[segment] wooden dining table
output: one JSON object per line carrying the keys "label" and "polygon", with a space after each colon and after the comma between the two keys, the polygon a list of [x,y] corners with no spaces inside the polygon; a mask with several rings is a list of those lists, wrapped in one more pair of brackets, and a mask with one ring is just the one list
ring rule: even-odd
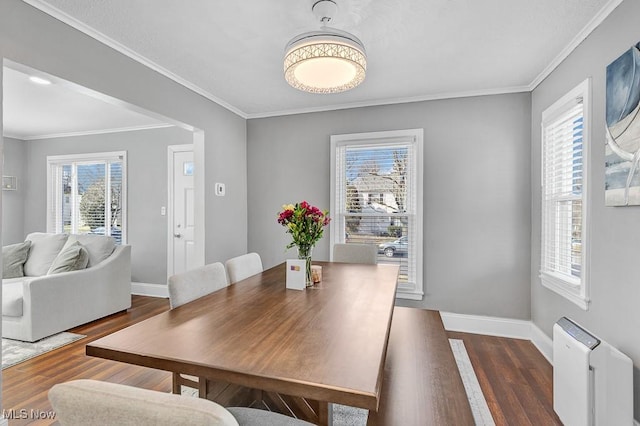
{"label": "wooden dining table", "polygon": [[385,357],[394,305],[399,269],[397,265],[374,265],[314,262],[323,267],[321,282],[302,291],[285,288],[286,264],[281,264],[210,294],[92,342],[85,347],[87,355],[199,377],[207,381],[207,398],[226,406],[249,406],[266,408],[318,424],[331,424],[331,403],[337,403],[376,411],[378,407],[383,377]]}

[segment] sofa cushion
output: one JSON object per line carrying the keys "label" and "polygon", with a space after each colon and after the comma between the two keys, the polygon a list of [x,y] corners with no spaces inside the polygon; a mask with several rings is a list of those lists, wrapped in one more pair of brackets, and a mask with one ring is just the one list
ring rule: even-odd
{"label": "sofa cushion", "polygon": [[68,234],[30,233],[25,240],[32,241],[31,249],[27,260],[24,265],[24,276],[41,276],[46,275],[53,261],[59,253],[67,240]]}
{"label": "sofa cushion", "polygon": [[2,278],[4,279],[22,277],[24,276],[24,271],[23,266],[27,259],[31,245],[31,241],[24,241],[26,242],[4,246],[2,249],[3,265],[3,271]]}
{"label": "sofa cushion", "polygon": [[82,245],[76,241],[70,243],[68,241],[53,262],[48,270],[47,275],[50,275],[65,272],[80,270],[86,268],[89,259],[87,250]]}
{"label": "sofa cushion", "polygon": [[89,259],[87,266],[87,268],[94,266],[100,263],[111,255],[115,249],[115,241],[112,237],[92,234],[71,234],[69,237],[70,243],[77,241],[87,250]]}
{"label": "sofa cushion", "polygon": [[3,280],[2,289],[2,316],[19,317],[23,316],[23,284],[24,278],[17,278],[19,279]]}

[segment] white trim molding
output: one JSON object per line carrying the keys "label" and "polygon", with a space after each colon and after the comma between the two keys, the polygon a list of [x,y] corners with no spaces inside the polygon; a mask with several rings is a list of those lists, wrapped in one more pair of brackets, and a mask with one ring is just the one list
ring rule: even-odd
{"label": "white trim molding", "polygon": [[24,2],[121,53],[183,86],[223,107],[245,119],[263,118],[286,115],[336,110],[341,109],[424,101],[429,100],[459,98],[463,97],[526,92],[531,92],[548,76],[600,25],[623,0],[609,0],[603,7],[583,28],[569,43],[528,85],[497,88],[474,91],[449,92],[411,97],[364,101],[342,105],[333,105],[267,112],[248,113],[241,110],[184,78],[163,67],[120,43],[55,7],[41,0],[23,0]]}
{"label": "white trim molding", "polygon": [[539,351],[547,360],[551,364],[553,365],[553,342],[552,338],[547,335],[539,328],[535,324],[531,323],[531,336],[530,340]]}
{"label": "white trim molding", "polygon": [[[553,367],[553,340],[531,321],[503,318],[460,314],[445,312],[440,312],[444,326],[447,331],[452,331],[521,339],[530,340],[536,348]],[[633,426],[640,426],[640,422],[634,418]]]}
{"label": "white trim molding", "polygon": [[531,321],[505,318],[461,314],[445,312],[440,312],[444,326],[447,331],[453,331],[519,339],[530,340],[537,349],[547,360],[551,364],[553,364],[553,357],[552,338],[547,335]]}
{"label": "white trim molding", "polygon": [[[389,212],[370,214],[369,217],[386,216],[406,219],[408,224],[406,234],[409,244],[407,259],[408,266],[407,279],[399,281],[396,295],[397,299],[422,300],[424,296],[423,271],[423,252],[424,218],[423,210],[424,128],[330,135],[330,210],[332,213],[332,224],[330,228],[330,248],[337,243],[346,243],[346,218],[349,214],[346,208],[346,186],[350,182],[347,176],[346,165],[347,150],[363,148],[367,150],[391,150],[397,147],[407,150],[406,205],[404,211],[393,213]],[[333,260],[333,253],[330,249],[330,260]]]}
{"label": "white trim molding", "polygon": [[444,312],[440,312],[446,330],[503,337],[531,340],[531,321],[505,318],[471,315]]}
{"label": "white trim molding", "polygon": [[562,63],[588,36],[621,4],[623,0],[610,0],[585,26],[553,60],[542,71],[529,85],[529,91],[532,91]]}
{"label": "white trim molding", "polygon": [[[540,214],[541,222],[541,252],[540,281],[543,286],[564,297],[584,310],[588,310],[589,305],[590,261],[590,221],[589,182],[591,131],[591,78],[588,77],[542,112],[541,127],[542,140],[541,147],[542,162],[541,179],[542,205]],[[581,201],[581,229],[579,242],[581,247],[580,274],[576,276],[565,270],[566,266],[573,268],[573,255],[570,256],[569,265],[564,261],[573,249],[574,235],[557,231],[572,220],[556,213],[556,206],[568,201]],[[559,181],[563,186],[561,179],[575,173],[575,156],[573,164],[558,160],[560,153],[567,155],[575,153],[576,135],[557,131],[564,126],[582,115],[581,163],[581,183],[579,195],[574,192],[568,197],[563,187],[556,189]],[[570,240],[570,245],[566,243],[565,238]]]}
{"label": "white trim molding", "polygon": [[131,282],[131,295],[137,295],[154,297],[165,298],[169,298],[169,294],[167,285],[161,284],[146,283],[136,282]]}
{"label": "white trim molding", "polygon": [[89,36],[113,49],[185,87],[223,107],[245,119],[248,117],[245,113],[232,105],[208,92],[196,85],[134,51],[121,43],[113,39],[57,8],[41,0],[22,0],[26,3],[81,32]]}
{"label": "white trim molding", "polygon": [[[74,154],[52,155],[46,157],[47,194],[46,225],[46,230],[53,233],[78,232],[77,228],[81,222],[79,215],[80,196],[76,194],[79,180],[82,174],[78,175],[76,167],[89,163],[105,165],[103,180],[109,187],[112,183],[110,165],[120,163],[121,167],[120,175],[120,227],[121,231],[120,244],[128,244],[128,153],[125,149],[124,151],[99,152]],[[62,217],[64,199],[60,195],[61,189],[64,185],[62,179],[63,174],[62,170],[64,166],[71,166],[71,181],[72,187],[70,204],[71,208],[71,229],[64,229]],[[112,212],[107,208],[104,215],[105,222],[103,223],[106,227],[110,222]],[[105,205],[109,206],[111,202],[110,190],[106,190],[105,199]],[[110,230],[105,227],[105,231]]]}
{"label": "white trim molding", "polygon": [[[167,148],[167,207],[167,276],[174,275],[174,248],[175,242],[174,235],[174,215],[175,217],[174,204],[175,197],[174,190],[175,180],[174,158],[177,153],[188,152],[192,152],[194,156],[194,165],[196,161],[195,144],[196,135],[194,132],[194,144],[170,145]],[[195,242],[194,256],[196,257],[196,265],[204,265],[204,244],[198,244]],[[198,174],[199,166],[194,166],[194,191],[196,184],[195,179]],[[194,220],[199,208],[200,203],[194,201],[196,204],[194,215]],[[195,232],[194,240],[198,239],[199,232]],[[200,222],[196,220],[196,226],[196,231]],[[200,208],[204,209],[204,205]]]}
{"label": "white trim molding", "polygon": [[291,115],[340,110],[375,106],[379,106],[410,103],[439,100],[473,97],[509,94],[516,93],[529,93],[531,90],[529,85],[525,86],[504,87],[488,89],[467,91],[445,92],[418,96],[394,98],[379,100],[372,100],[329,105],[267,112],[261,113],[248,113],[246,119],[266,118]]}
{"label": "white trim molding", "polygon": [[587,297],[580,294],[582,286],[576,285],[577,286],[572,286],[565,281],[550,274],[541,271],[539,276],[541,284],[546,288],[564,297],[584,310],[588,310],[590,301]]}
{"label": "white trim molding", "polygon": [[33,140],[47,139],[68,137],[85,136],[114,133],[128,132],[174,127],[174,124],[162,123],[163,124],[132,126],[128,127],[107,129],[62,133],[56,134],[48,134],[33,136],[24,136],[7,134],[5,137],[10,137],[26,141]]}

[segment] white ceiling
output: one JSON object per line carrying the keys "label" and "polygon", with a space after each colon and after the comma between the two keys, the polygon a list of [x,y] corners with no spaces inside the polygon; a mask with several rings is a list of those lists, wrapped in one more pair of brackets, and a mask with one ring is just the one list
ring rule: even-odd
{"label": "white ceiling", "polygon": [[[124,107],[121,103],[66,81],[21,67],[12,68],[5,66],[3,70],[3,136],[25,140],[95,133],[113,132],[146,128],[166,127],[170,124]],[[45,77],[53,83],[49,85],[35,84],[28,79],[32,75]]]}
{"label": "white ceiling", "polygon": [[136,59],[246,118],[370,105],[485,94],[530,91],[622,1],[616,0],[337,0],[339,11],[331,26],[354,33],[364,42],[368,56],[367,77],[363,84],[349,92],[327,95],[308,94],[289,87],[283,78],[282,59],[285,44],[296,34],[320,28],[311,11],[314,0],[247,0],[237,1],[203,0],[176,1],[166,0],[23,0],[34,6]]}

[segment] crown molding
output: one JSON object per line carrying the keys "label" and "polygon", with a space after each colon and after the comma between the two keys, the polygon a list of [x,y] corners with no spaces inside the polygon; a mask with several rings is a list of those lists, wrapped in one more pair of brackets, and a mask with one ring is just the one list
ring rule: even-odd
{"label": "crown molding", "polygon": [[587,24],[570,42],[551,62],[529,85],[529,91],[532,91],[547,77],[581,44],[613,11],[617,7],[624,1],[622,0],[610,0]]}
{"label": "crown molding", "polygon": [[373,101],[365,101],[346,104],[315,107],[260,113],[248,113],[246,118],[251,119],[319,112],[384,105],[446,99],[504,94],[526,92],[531,92],[547,77],[593,32],[624,0],[610,0],[585,26],[552,61],[531,83],[525,86],[520,86],[463,92],[446,92],[438,94]]}
{"label": "crown molding", "polygon": [[181,85],[219,105],[241,117],[247,119],[246,113],[223,100],[206,91],[198,86],[179,76],[125,46],[102,33],[92,28],[80,21],[60,10],[40,0],[21,0],[24,2],[81,32],[112,48],[122,54],[155,71]]}
{"label": "crown molding", "polygon": [[25,141],[57,138],[68,137],[83,136],[103,134],[136,131],[156,129],[162,128],[175,127],[171,124],[160,124],[158,125],[147,125],[135,126],[120,128],[106,129],[86,131],[70,132],[66,133],[50,134],[33,136],[23,137],[4,133],[4,137],[8,137]]}
{"label": "crown molding", "polygon": [[357,102],[342,104],[258,113],[247,113],[208,92],[196,85],[166,69],[60,10],[40,0],[22,0],[24,2],[106,45],[200,95],[223,107],[245,119],[251,119],[319,112],[404,103],[492,95],[526,92],[531,92],[563,62],[611,13],[624,0],[610,0],[587,24],[529,85],[464,92],[448,92],[432,95]]}
{"label": "crown molding", "polygon": [[509,94],[513,93],[530,92],[529,86],[513,86],[515,87],[499,88],[482,90],[458,92],[445,92],[436,94],[411,97],[393,98],[389,99],[355,102],[344,104],[338,104],[315,107],[303,108],[260,113],[248,113],[246,119],[266,118],[279,116],[331,111],[366,107],[379,106],[428,101],[494,95]]}

